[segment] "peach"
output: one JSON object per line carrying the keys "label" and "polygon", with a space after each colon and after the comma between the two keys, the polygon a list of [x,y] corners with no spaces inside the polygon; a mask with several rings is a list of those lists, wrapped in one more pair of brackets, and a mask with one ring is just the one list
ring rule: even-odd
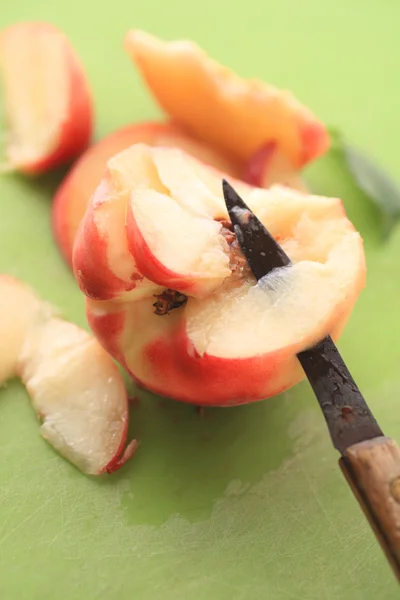
{"label": "peach", "polygon": [[45,303],[24,283],[3,274],[0,278],[0,305],[3,317],[0,321],[0,331],[3,341],[0,359],[0,383],[19,374],[32,400],[32,404],[41,422],[41,434],[56,450],[86,474],[97,474],[115,471],[131,457],[138,443],[134,440],[126,446],[128,419],[128,408],[127,395],[122,377],[112,359],[99,344],[95,338],[75,325],[56,317],[52,308]]}
{"label": "peach", "polygon": [[92,130],[92,101],[85,74],[80,60],[64,34],[51,24],[43,22],[22,22],[9,27],[0,32],[0,69],[3,81],[5,110],[7,128],[5,136],[5,159],[4,170],[17,170],[30,174],[38,174],[71,160],[83,151],[89,143]]}
{"label": "peach", "polygon": [[189,41],[165,42],[143,31],[135,30],[127,34],[125,42],[126,50],[140,71],[157,101],[175,122],[186,128],[188,132],[236,160],[245,163],[261,148],[273,141],[297,169],[324,153],[328,148],[329,140],[326,128],[307,108],[302,105],[287,91],[280,90],[257,80],[244,80],[206,55],[197,45]]}
{"label": "peach", "polygon": [[72,264],[72,250],[77,230],[86,210],[91,196],[104,175],[107,162],[112,156],[134,144],[141,142],[151,146],[164,146],[171,147],[175,146],[229,174],[239,177],[240,171],[239,166],[233,161],[229,161],[221,154],[213,150],[206,145],[193,139],[178,127],[167,123],[147,122],[127,126],[110,134],[87,150],[80,158],[67,175],[56,193],[53,201],[52,218],[54,235],[62,254],[68,263]]}
{"label": "peach", "polygon": [[276,238],[293,261],[293,266],[276,270],[259,283],[255,281],[243,256],[229,222],[223,197],[221,175],[179,150],[136,145],[117,155],[108,163],[107,174],[94,195],[79,231],[74,252],[74,266],[79,284],[87,296],[87,313],[90,326],[100,342],[140,384],[157,393],[183,401],[203,405],[228,405],[254,401],[274,395],[297,383],[304,376],[295,355],[329,334],[338,339],[365,281],[365,263],[362,240],[347,218],[340,199],[313,196],[278,185],[266,190],[231,181],[245,201]]}

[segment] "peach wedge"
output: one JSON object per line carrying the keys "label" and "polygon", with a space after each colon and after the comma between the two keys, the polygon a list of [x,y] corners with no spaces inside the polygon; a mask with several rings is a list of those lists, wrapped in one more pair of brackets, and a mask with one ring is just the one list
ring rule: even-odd
{"label": "peach wedge", "polygon": [[0,330],[3,342],[0,360],[1,368],[1,383],[14,376],[19,376],[26,387],[41,424],[41,435],[61,454],[85,473],[95,475],[116,470],[131,457],[137,445],[135,440],[126,446],[128,419],[128,403],[123,379],[112,359],[92,336],[75,325],[56,317],[51,307],[46,304],[24,283],[3,274],[0,278],[0,304],[2,311]]}
{"label": "peach wedge", "polygon": [[85,149],[90,140],[92,129],[92,100],[83,68],[77,55],[64,34],[51,24],[43,22],[22,22],[9,27],[0,32],[0,71],[4,92],[4,104],[6,127],[4,138],[5,152],[3,170],[16,170],[31,174],[41,173],[73,159]]}
{"label": "peach wedge", "polygon": [[194,136],[206,142],[228,156],[245,163],[261,148],[273,141],[297,169],[324,153],[329,145],[328,134],[323,124],[305,107],[298,102],[290,92],[277,89],[258,80],[245,80],[210,58],[195,43],[188,41],[166,42],[140,30],[133,30],[128,33],[125,40],[125,48],[143,76],[155,98],[170,117]]}

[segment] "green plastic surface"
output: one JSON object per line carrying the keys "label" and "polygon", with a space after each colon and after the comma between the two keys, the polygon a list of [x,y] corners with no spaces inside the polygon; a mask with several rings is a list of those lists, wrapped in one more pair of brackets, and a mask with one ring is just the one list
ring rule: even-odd
{"label": "green plastic surface", "polygon": [[[141,404],[131,410],[131,432],[143,442],[135,458],[117,474],[96,479],[85,477],[60,457],[39,436],[37,422],[23,387],[14,380],[0,394],[0,597],[5,600],[358,600],[398,598],[398,587],[365,518],[344,481],[320,411],[307,383],[271,400],[240,408],[208,410],[201,419],[192,407],[164,401],[140,392]],[[258,76],[279,86],[289,87],[326,122],[336,125],[400,179],[399,156],[400,57],[398,42],[399,0],[286,0],[272,1],[184,0],[130,2],[121,0],[104,3],[93,0],[14,0],[1,3],[0,26],[31,19],[52,21],[66,32],[85,64],[96,97],[97,138],[128,122],[154,118],[160,115],[122,49],[122,37],[129,27],[140,27],[167,38],[186,37],[195,39],[213,56],[245,76]],[[309,172],[315,191],[343,197],[350,216],[365,238],[369,280],[339,345],[343,355],[386,433],[400,440],[400,343],[400,232],[398,228],[386,246],[379,245],[376,211],[343,174],[340,158],[332,154]],[[50,202],[59,177],[55,174],[33,182],[18,176],[0,177],[0,269],[25,279],[47,299],[59,306],[67,317],[85,326],[83,300],[55,247],[50,230]]]}

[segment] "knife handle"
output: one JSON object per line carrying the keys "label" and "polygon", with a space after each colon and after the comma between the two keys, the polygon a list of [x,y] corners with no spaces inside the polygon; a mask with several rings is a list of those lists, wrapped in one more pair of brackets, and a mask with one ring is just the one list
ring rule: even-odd
{"label": "knife handle", "polygon": [[400,448],[394,440],[388,437],[383,436],[351,445],[346,451],[345,456],[340,459],[339,464],[352,490],[370,523],[388,559],[399,582],[400,582]]}

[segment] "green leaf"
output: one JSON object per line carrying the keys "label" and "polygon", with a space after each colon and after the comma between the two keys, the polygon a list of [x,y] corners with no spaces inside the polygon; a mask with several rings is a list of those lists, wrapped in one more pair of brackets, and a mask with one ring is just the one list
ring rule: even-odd
{"label": "green leaf", "polygon": [[332,144],[332,148],[337,151],[342,152],[347,166],[357,185],[370,199],[380,210],[382,217],[382,236],[386,241],[400,217],[400,187],[394,179],[378,164],[371,158],[348,142],[337,128],[332,127],[328,129],[331,136]]}

